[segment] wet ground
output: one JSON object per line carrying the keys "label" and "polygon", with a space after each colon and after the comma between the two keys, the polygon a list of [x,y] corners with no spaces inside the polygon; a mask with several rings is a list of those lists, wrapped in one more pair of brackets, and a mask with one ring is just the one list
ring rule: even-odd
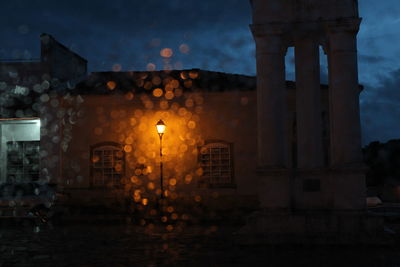
{"label": "wet ground", "polygon": [[136,224],[119,222],[113,223],[77,223],[65,225],[56,225],[48,224],[36,225],[31,222],[20,222],[16,224],[4,223],[0,225],[0,267],[11,266],[400,266],[400,247],[369,247],[357,246],[335,247],[315,246],[311,247],[293,246],[244,246],[236,243],[233,233],[241,226],[205,225],[164,225],[160,226],[152,225],[144,227]]}

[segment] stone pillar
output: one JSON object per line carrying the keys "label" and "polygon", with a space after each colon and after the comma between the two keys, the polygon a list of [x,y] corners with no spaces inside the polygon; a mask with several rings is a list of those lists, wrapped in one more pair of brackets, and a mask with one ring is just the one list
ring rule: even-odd
{"label": "stone pillar", "polygon": [[295,55],[296,77],[296,103],[297,125],[297,155],[298,167],[302,169],[322,168],[323,164],[322,135],[321,103],[320,80],[319,45],[314,39],[306,38],[295,41]]}
{"label": "stone pillar", "polygon": [[290,182],[287,168],[288,164],[287,149],[287,107],[285,73],[285,60],[286,46],[283,37],[283,31],[280,24],[251,25],[256,44],[257,54],[257,122],[258,144],[257,172],[259,177],[257,186],[259,197],[261,207],[268,210],[289,210],[291,203],[290,188]]}
{"label": "stone pillar", "polygon": [[359,95],[360,91],[358,83],[357,50],[356,37],[361,19],[348,19],[336,23],[328,24],[328,38],[329,84],[330,118],[331,158],[331,167],[350,167],[358,164],[362,162],[361,146],[361,135],[359,109]]}
{"label": "stone pillar", "polygon": [[283,43],[282,35],[276,30],[272,31],[268,26],[252,25],[252,31],[256,42],[257,76],[257,107],[258,147],[258,166],[261,168],[283,168],[287,167],[286,126],[286,111],[287,107],[285,75],[285,58],[286,48]]}

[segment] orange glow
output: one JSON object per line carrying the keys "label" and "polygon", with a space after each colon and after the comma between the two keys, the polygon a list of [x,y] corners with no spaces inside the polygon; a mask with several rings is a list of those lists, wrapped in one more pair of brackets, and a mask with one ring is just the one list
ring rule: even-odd
{"label": "orange glow", "polygon": [[140,169],[135,169],[135,175],[139,176],[140,175],[142,174],[142,170]]}
{"label": "orange glow", "polygon": [[153,92],[153,96],[157,97],[161,97],[163,94],[163,90],[160,88],[156,88],[158,89],[154,89]]}
{"label": "orange glow", "polygon": [[114,90],[116,87],[116,83],[113,81],[108,81],[107,84],[108,89],[110,90]]}
{"label": "orange glow", "polygon": [[180,153],[184,153],[188,150],[188,146],[185,144],[181,144],[179,147],[179,151]]}
{"label": "orange glow", "polygon": [[157,133],[160,134],[164,134],[165,132],[166,127],[165,123],[161,120],[159,120],[156,125]]}
{"label": "orange glow", "polygon": [[189,108],[193,107],[194,106],[194,102],[193,99],[190,98],[185,101],[185,106]]}
{"label": "orange glow", "polygon": [[153,85],[158,86],[160,85],[162,81],[160,77],[158,76],[154,76],[152,79],[152,81]]}
{"label": "orange glow", "polygon": [[155,188],[155,184],[153,182],[149,182],[147,186],[148,189],[150,190],[154,190]]}
{"label": "orange glow", "polygon": [[175,79],[171,81],[171,85],[174,89],[179,87],[179,81]]}
{"label": "orange glow", "polygon": [[142,117],[143,115],[143,111],[139,109],[136,109],[134,113],[135,117],[138,118]]}
{"label": "orange glow", "polygon": [[138,158],[138,161],[140,164],[144,164],[146,161],[146,159],[142,156]]}
{"label": "orange glow", "polygon": [[99,156],[93,156],[92,158],[92,162],[95,163],[99,161],[100,160]]}
{"label": "orange glow", "polygon": [[196,106],[195,111],[195,113],[200,114],[204,113],[203,112],[203,107],[201,106]]}
{"label": "orange glow", "polygon": [[137,176],[132,176],[130,179],[132,183],[136,184],[136,182],[137,184],[139,180]]}
{"label": "orange glow", "polygon": [[134,94],[132,92],[128,92],[127,94],[126,92],[125,98],[128,100],[132,100],[134,98]]}
{"label": "orange glow", "polygon": [[167,212],[172,213],[174,210],[175,209],[171,206],[168,206],[167,208]]}
{"label": "orange glow", "polygon": [[178,97],[182,96],[183,92],[183,90],[179,88],[178,87],[175,91],[175,96]]}
{"label": "orange glow", "polygon": [[187,88],[191,88],[193,83],[191,80],[187,80],[184,82],[184,86]]}
{"label": "orange glow", "polygon": [[160,108],[163,109],[168,109],[169,106],[168,101],[164,100],[160,101]]}
{"label": "orange glow", "polygon": [[196,123],[193,121],[189,121],[188,124],[188,126],[190,129],[194,129],[196,127]]}
{"label": "orange glow", "polygon": [[186,108],[180,108],[178,112],[178,113],[180,116],[184,116],[187,112]]}
{"label": "orange glow", "polygon": [[198,176],[202,176],[203,174],[203,169],[202,168],[198,168],[196,171],[196,173]]}
{"label": "orange glow", "polygon": [[125,143],[129,145],[133,144],[133,138],[132,137],[128,137],[125,139]]}
{"label": "orange glow", "polygon": [[190,71],[189,73],[189,77],[192,79],[194,79],[198,78],[199,74],[198,76],[198,72],[194,71]]}
{"label": "orange glow", "polygon": [[166,92],[171,91],[175,90],[174,89],[173,84],[170,82],[165,85],[165,90]]}
{"label": "orange glow", "polygon": [[132,151],[132,146],[130,145],[125,145],[124,147],[124,151],[128,153]]}
{"label": "orange glow", "polygon": [[182,72],[181,71],[180,76],[182,80],[185,80],[189,77],[188,76],[186,72]]}
{"label": "orange glow", "polygon": [[148,203],[148,199],[147,198],[143,198],[142,201],[142,203],[145,207]]}
{"label": "orange glow", "polygon": [[134,118],[130,118],[130,124],[131,126],[135,126],[137,122],[138,121]]}
{"label": "orange glow", "polygon": [[169,180],[169,184],[172,186],[175,186],[177,184],[177,180],[174,178],[173,178]]}
{"label": "orange glow", "polygon": [[174,98],[174,93],[171,91],[169,91],[165,93],[165,98],[168,100],[170,100]]}
{"label": "orange glow", "polygon": [[117,165],[116,163],[114,168],[116,172],[120,172],[122,169],[122,164],[118,163]]}
{"label": "orange glow", "polygon": [[196,195],[194,199],[196,202],[200,202],[202,199],[200,195]]}
{"label": "orange glow", "polygon": [[160,51],[160,55],[165,58],[169,58],[172,57],[173,53],[172,49],[168,48],[165,48]]}
{"label": "orange glow", "polygon": [[186,184],[190,184],[192,180],[192,175],[191,174],[187,174],[185,177],[185,182]]}

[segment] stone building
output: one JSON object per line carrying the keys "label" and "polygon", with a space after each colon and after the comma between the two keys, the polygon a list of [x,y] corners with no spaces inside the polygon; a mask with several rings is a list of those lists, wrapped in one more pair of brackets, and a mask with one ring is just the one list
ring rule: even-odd
{"label": "stone building", "polygon": [[39,59],[26,59],[0,60],[0,134],[1,138],[0,149],[0,183],[7,182],[35,181],[40,179],[40,161],[39,157],[40,141],[40,117],[42,104],[48,101],[49,95],[56,94],[66,88],[70,88],[86,76],[87,68],[87,61],[57,41],[50,35],[44,34],[40,35],[41,44],[41,55]]}
{"label": "stone building", "polygon": [[[160,172],[159,141],[154,124],[161,118],[167,126],[163,139],[164,189],[179,194],[198,194],[205,198],[218,194],[240,202],[246,198],[252,205],[257,205],[257,181],[255,156],[257,152],[257,94],[255,77],[194,69],[188,70],[128,72],[95,72],[83,78],[79,74],[67,71],[63,79],[56,79],[52,71],[28,75],[34,83],[21,83],[26,72],[20,71],[14,80],[3,79],[10,91],[16,86],[25,86],[31,100],[23,108],[14,104],[11,109],[17,114],[27,115],[15,119],[5,118],[0,121],[2,132],[1,152],[3,165],[0,182],[14,182],[38,179],[58,184],[62,188],[69,191],[79,200],[83,196],[91,196],[91,202],[102,198],[109,193],[139,189],[146,196],[160,194]],[[291,168],[295,169],[299,161],[297,151],[296,83],[287,81],[285,85],[286,117],[284,123],[288,129],[287,142],[291,146],[286,156]],[[320,85],[321,122],[322,164],[327,166],[329,159],[328,86]],[[77,69],[86,70],[86,61],[71,52],[71,62],[77,63]],[[48,50],[55,51],[65,47],[49,37],[58,48]],[[40,159],[31,157],[32,151],[39,151]],[[10,162],[18,152],[20,162]],[[16,100],[26,97],[17,93]],[[26,111],[29,107],[32,111],[31,117]]]}
{"label": "stone building", "polygon": [[[146,194],[158,195],[160,186],[160,159],[158,152],[160,146],[155,125],[161,118],[166,124],[166,131],[163,138],[163,154],[164,188],[181,195],[194,193],[206,198],[215,193],[237,199],[257,197],[256,161],[257,145],[256,82],[254,77],[193,69],[186,70],[139,72],[94,72],[74,88],[65,92],[62,97],[56,96],[50,101],[56,105],[46,107],[46,111],[42,118],[42,123],[51,126],[42,137],[43,149],[50,155],[58,155],[58,160],[52,157],[42,159],[42,164],[48,172],[49,178],[55,179],[73,192],[92,191],[86,194],[104,194],[104,188],[115,189],[128,189],[139,188]],[[286,123],[291,135],[287,138],[292,147],[288,157],[296,161],[295,83],[286,81],[288,115]],[[327,127],[327,86],[321,86],[321,102],[323,107],[321,117]],[[324,126],[323,136],[327,146],[328,132]],[[324,150],[325,156],[324,163],[328,161],[328,146]]]}
{"label": "stone building", "polygon": [[[253,22],[250,26],[256,43],[257,75],[258,154],[257,163],[259,198],[261,208],[248,223],[247,230],[257,236],[270,235],[264,241],[281,242],[287,237],[300,236],[310,238],[319,237],[318,242],[344,242],[368,232],[376,232],[381,227],[379,220],[366,216],[366,197],[365,168],[362,162],[359,104],[359,93],[357,61],[357,35],[361,19],[358,13],[358,5],[356,0],[291,0],[287,1],[273,0],[268,1],[252,0]],[[296,85],[297,167],[292,169],[293,163],[288,156],[291,150],[288,135],[290,131],[285,123],[288,109],[286,98],[285,75],[285,63],[284,58],[288,47],[294,47],[295,53]],[[322,47],[327,57],[329,78],[328,101],[329,148],[328,161],[324,163],[323,124],[321,120],[321,104],[319,47]]]}

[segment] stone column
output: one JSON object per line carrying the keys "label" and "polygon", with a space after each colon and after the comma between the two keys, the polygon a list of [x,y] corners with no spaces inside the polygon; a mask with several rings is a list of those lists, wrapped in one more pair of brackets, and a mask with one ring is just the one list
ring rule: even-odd
{"label": "stone column", "polygon": [[256,43],[257,77],[257,105],[258,149],[258,164],[259,168],[275,168],[275,169],[287,167],[286,126],[286,111],[287,107],[285,75],[285,58],[286,48],[283,43],[282,35],[280,30],[275,28],[271,29],[268,25],[252,25],[251,27]]}
{"label": "stone column", "polygon": [[332,23],[328,25],[328,46],[329,74],[330,81],[329,82],[330,119],[331,157],[331,167],[349,167],[362,162],[361,145],[361,135],[359,111],[359,95],[360,91],[358,81],[357,54],[357,48],[356,37],[361,19],[347,19],[340,22]]}
{"label": "stone column", "polygon": [[296,103],[297,125],[297,156],[299,169],[309,169],[322,167],[323,163],[322,138],[321,104],[320,81],[319,44],[314,40],[310,38],[306,38],[295,41],[295,56],[296,78]]}

